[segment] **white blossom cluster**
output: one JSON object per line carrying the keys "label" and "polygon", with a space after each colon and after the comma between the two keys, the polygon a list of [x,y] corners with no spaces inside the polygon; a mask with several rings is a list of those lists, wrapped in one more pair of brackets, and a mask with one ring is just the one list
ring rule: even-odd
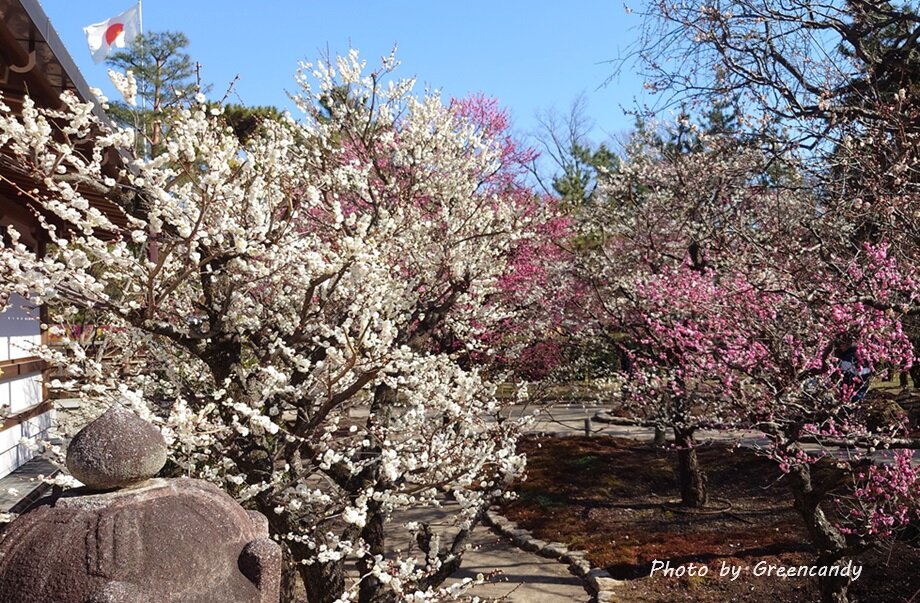
{"label": "white blossom cluster", "polygon": [[[162,427],[181,472],[215,481],[270,518],[272,530],[306,569],[357,558],[363,578],[341,587],[340,600],[356,598],[361,588],[386,588],[413,602],[457,595],[466,585],[441,590],[437,571],[463,552],[462,538],[384,558],[376,529],[402,510],[438,504],[446,493],[461,505],[454,524],[461,533],[475,525],[482,510],[524,467],[515,449],[516,425],[491,419],[501,411],[488,371],[458,360],[490,326],[514,316],[512,310],[492,301],[510,250],[527,231],[527,220],[513,202],[481,184],[500,167],[497,142],[443,104],[437,93],[413,94],[413,82],[392,78],[393,59],[371,74],[356,54],[304,68],[300,74],[302,119],[268,120],[243,144],[203,97],[188,101],[169,128],[161,156],[129,160],[134,133],[108,130],[69,94],[61,111],[40,110],[28,99],[18,117],[2,106],[0,147],[38,186],[24,190],[50,241],[41,257],[23,244],[14,228],[0,254],[0,299],[13,291],[45,306],[62,344],[41,351],[88,400],[125,403],[148,414]],[[103,198],[125,207],[128,225],[119,227],[101,208]],[[120,89],[133,98],[131,76],[116,76]],[[77,326],[97,333],[89,338],[74,335]]]}

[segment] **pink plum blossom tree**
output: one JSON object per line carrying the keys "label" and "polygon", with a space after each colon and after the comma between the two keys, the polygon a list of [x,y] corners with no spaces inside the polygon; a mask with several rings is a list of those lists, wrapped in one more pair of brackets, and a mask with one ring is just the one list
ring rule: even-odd
{"label": "pink plum blossom tree", "polygon": [[[694,433],[702,427],[735,427],[743,416],[732,405],[732,392],[738,385],[731,377],[726,358],[699,353],[715,345],[743,348],[747,338],[729,314],[737,306],[736,291],[726,288],[719,275],[729,262],[729,253],[745,244],[738,226],[754,218],[754,209],[766,206],[762,195],[749,185],[758,172],[760,156],[754,151],[740,152],[731,141],[703,137],[701,144],[705,149],[690,154],[667,148],[649,131],[635,135],[619,168],[600,181],[595,201],[579,214],[586,244],[579,272],[594,294],[591,306],[601,332],[619,333],[631,366],[620,392],[620,402],[631,415],[628,422],[674,430],[682,503],[691,506],[704,506],[708,499],[705,478],[696,459]],[[756,362],[760,351],[754,347],[744,362]]]}
{"label": "pink plum blossom tree", "polygon": [[[674,428],[684,503],[705,503],[705,488],[692,455],[692,432],[701,427],[720,429],[754,428],[764,434],[758,449],[786,472],[794,506],[809,531],[821,565],[834,566],[919,516],[920,500],[916,472],[903,454],[882,469],[872,464],[885,461],[879,450],[920,447],[901,422],[876,423],[862,397],[868,376],[911,366],[914,353],[901,325],[903,308],[910,308],[918,293],[917,282],[883,244],[852,245],[852,225],[845,214],[823,212],[819,201],[789,175],[781,182],[768,185],[763,182],[763,155],[725,140],[702,138],[704,151],[669,156],[654,145],[651,152],[634,152],[618,174],[613,174],[584,227],[598,242],[584,260],[596,294],[599,319],[606,328],[623,330],[630,337],[633,368],[621,391],[635,422],[663,423]],[[824,601],[847,601],[848,576],[829,576],[820,578]]]}

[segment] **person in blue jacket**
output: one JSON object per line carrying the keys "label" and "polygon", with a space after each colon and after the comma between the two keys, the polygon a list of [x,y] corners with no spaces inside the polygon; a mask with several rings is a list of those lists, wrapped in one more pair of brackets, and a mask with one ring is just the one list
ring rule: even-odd
{"label": "person in blue jacket", "polygon": [[858,348],[852,337],[844,337],[838,343],[835,354],[842,377],[843,383],[854,386],[856,390],[852,398],[855,402],[863,400],[868,392],[872,371],[867,367],[859,365]]}

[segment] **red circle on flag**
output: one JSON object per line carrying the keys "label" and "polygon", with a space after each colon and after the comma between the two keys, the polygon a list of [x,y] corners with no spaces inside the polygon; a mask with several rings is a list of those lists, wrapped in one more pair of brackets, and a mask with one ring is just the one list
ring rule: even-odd
{"label": "red circle on flag", "polygon": [[123,32],[124,28],[122,23],[114,23],[108,27],[105,33],[104,37],[107,45],[112,45],[116,40],[119,35]]}

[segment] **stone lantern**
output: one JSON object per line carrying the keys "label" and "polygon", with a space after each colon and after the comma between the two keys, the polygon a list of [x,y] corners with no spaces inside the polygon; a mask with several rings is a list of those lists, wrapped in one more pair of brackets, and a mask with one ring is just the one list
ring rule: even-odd
{"label": "stone lantern", "polygon": [[278,544],[269,539],[267,518],[258,513],[245,510],[218,487],[198,479],[154,479],[166,461],[166,446],[157,428],[120,406],[114,406],[76,435],[68,448],[67,465],[71,473],[86,486],[43,499],[0,534],[0,602],[11,603],[279,603],[282,555]]}

